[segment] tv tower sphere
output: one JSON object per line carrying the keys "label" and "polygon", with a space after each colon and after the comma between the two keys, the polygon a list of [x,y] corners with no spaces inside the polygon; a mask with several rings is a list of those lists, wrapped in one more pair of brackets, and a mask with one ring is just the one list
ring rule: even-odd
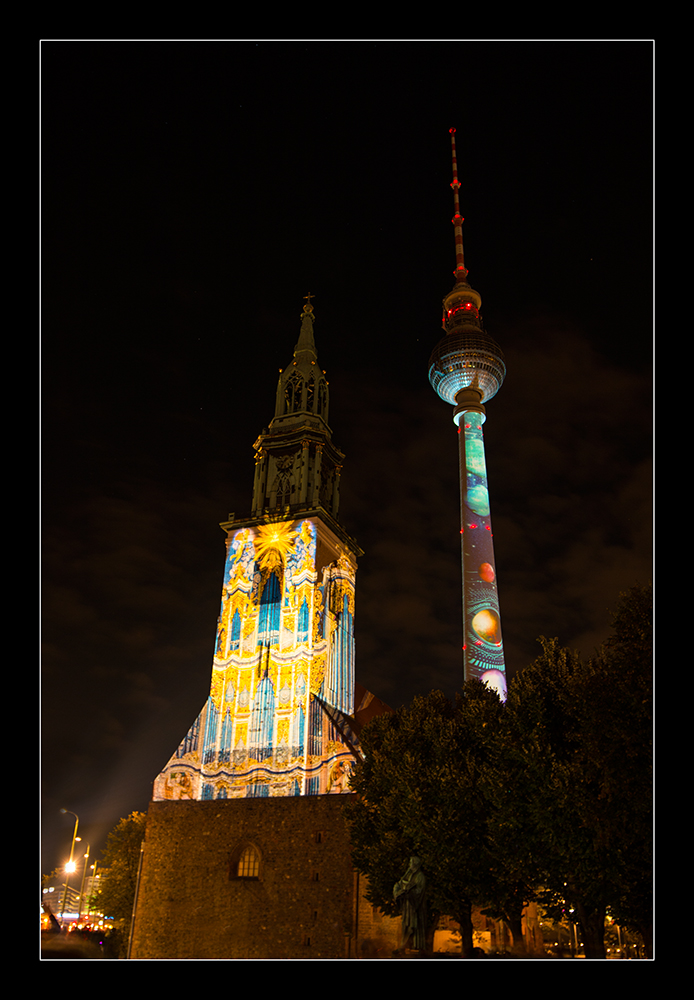
{"label": "tv tower sphere", "polygon": [[454,217],[456,256],[455,285],[443,301],[443,325],[445,335],[431,353],[428,373],[430,384],[443,400],[455,406],[453,418],[458,428],[460,481],[463,630],[463,667],[465,680],[479,679],[497,692],[502,701],[506,699],[506,678],[492,533],[483,431],[486,414],[484,403],[495,396],[504,381],[506,369],[501,349],[484,329],[480,315],[481,295],[468,284],[464,261],[457,167],[454,129],[450,129],[453,167]]}
{"label": "tv tower sphere", "polygon": [[476,401],[481,405],[496,394],[504,381],[506,370],[502,351],[493,339],[484,330],[480,314],[481,295],[468,284],[463,251],[462,224],[464,220],[460,212],[455,129],[450,129],[452,150],[454,203],[455,213],[453,219],[456,253],[455,286],[443,301],[443,325],[446,335],[433,350],[429,363],[429,382],[443,400],[455,405],[464,402],[457,396],[462,391],[467,389],[464,399],[466,404]]}
{"label": "tv tower sphere", "polygon": [[[480,394],[479,402],[483,404],[495,396],[504,381],[506,370],[503,354],[498,345],[481,327],[466,323],[462,328],[451,322],[451,329],[443,322],[447,333],[433,350],[429,362],[429,380],[436,393],[445,401],[455,405],[461,390],[474,389]],[[452,294],[444,300],[444,304],[451,298]]]}

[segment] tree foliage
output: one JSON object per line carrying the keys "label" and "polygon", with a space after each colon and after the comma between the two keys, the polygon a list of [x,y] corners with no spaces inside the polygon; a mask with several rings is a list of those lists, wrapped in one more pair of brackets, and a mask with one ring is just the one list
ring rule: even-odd
{"label": "tree foliage", "polygon": [[109,834],[104,852],[102,874],[98,905],[103,913],[118,920],[130,921],[134,902],[141,847],[145,832],[146,813],[133,812],[126,818],[122,818]]}
{"label": "tree foliage", "polygon": [[373,720],[361,736],[365,757],[356,767],[351,786],[359,797],[349,810],[355,866],[369,877],[369,899],[389,915],[398,913],[392,898],[393,887],[406,870],[411,856],[419,857],[428,882],[429,905],[432,913],[444,912],[455,917],[461,925],[464,954],[472,951],[471,905],[476,899],[485,898],[489,887],[491,863],[487,833],[487,811],[484,784],[497,769],[497,743],[495,735],[502,706],[496,694],[477,681],[466,686],[465,695],[451,702],[440,692],[416,698],[411,706]]}
{"label": "tree foliage", "polygon": [[454,704],[437,691],[390,716],[377,717],[362,733],[364,760],[357,765],[352,786],[358,797],[349,812],[355,866],[369,878],[370,901],[389,914],[396,914],[391,891],[413,855],[419,856],[428,878],[431,909],[454,916],[461,924],[465,954],[471,950],[470,904],[479,904],[491,915],[506,920],[518,941],[522,907],[533,898],[539,898],[552,916],[580,921],[587,956],[604,957],[604,921],[608,907],[617,921],[640,931],[650,955],[652,819],[651,733],[652,723],[652,596],[650,587],[636,587],[622,595],[614,620],[614,636],[587,661],[554,640],[541,638],[542,654],[512,680],[506,705],[480,683],[467,684]]}
{"label": "tree foliage", "polygon": [[600,957],[599,928],[603,927],[608,897],[604,876],[611,861],[591,818],[596,790],[586,768],[581,743],[581,718],[585,705],[578,701],[583,671],[581,662],[576,654],[560,647],[556,639],[542,639],[543,652],[534,663],[521,672],[510,687],[505,722],[505,743],[509,747],[513,782],[511,806],[518,800],[526,805],[517,839],[508,848],[528,865],[534,863],[535,877],[543,890],[541,896],[547,910],[555,919],[573,911],[580,915],[584,939],[591,957]]}
{"label": "tree foliage", "polygon": [[653,655],[652,640],[652,588],[637,586],[622,595],[613,619],[614,633],[587,667],[580,693],[588,706],[582,717],[580,735],[586,778],[593,790],[587,817],[592,824],[603,849],[610,852],[610,911],[617,922],[640,932],[650,956],[652,949],[652,802]]}
{"label": "tree foliage", "polygon": [[512,680],[502,728],[512,791],[507,800],[516,835],[509,838],[511,851],[536,885],[543,887],[540,898],[553,917],[569,916],[580,923],[588,957],[604,957],[604,924],[607,908],[619,920],[639,929],[650,954],[652,819],[652,589],[639,586],[622,595],[613,621],[614,634],[593,657],[583,661],[576,653],[560,647],[558,640],[541,638],[542,654]]}

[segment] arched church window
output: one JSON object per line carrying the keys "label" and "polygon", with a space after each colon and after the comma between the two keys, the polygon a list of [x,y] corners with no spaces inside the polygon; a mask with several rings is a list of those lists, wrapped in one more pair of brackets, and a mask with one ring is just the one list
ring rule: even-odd
{"label": "arched church window", "polygon": [[318,390],[318,398],[316,412],[322,416],[326,408],[327,400],[327,386],[325,382],[321,380]]}
{"label": "arched church window", "polygon": [[219,712],[211,697],[208,697],[207,710],[207,715],[203,743],[203,762],[207,764],[212,762],[215,758],[215,752],[219,719]]}
{"label": "arched church window", "polygon": [[292,373],[285,386],[285,394],[286,412],[296,412],[302,408],[302,401],[303,379],[299,371]]}
{"label": "arched church window", "polygon": [[300,610],[298,620],[297,635],[298,641],[303,642],[307,641],[309,628],[309,614],[308,605],[306,600],[304,597]]}
{"label": "arched church window", "polygon": [[272,572],[266,582],[261,595],[259,612],[258,629],[258,644],[276,644],[279,640],[281,589],[277,574]]}
{"label": "arched church window", "polygon": [[230,711],[227,709],[223,719],[221,730],[220,748],[218,755],[218,759],[220,763],[228,763],[230,759],[232,732],[232,721]]}
{"label": "arched church window", "polygon": [[197,751],[198,747],[198,742],[200,723],[200,715],[190,728],[186,736],[177,749],[175,757],[180,758],[191,752]]}
{"label": "arched church window", "polygon": [[[308,752],[312,755],[320,755],[322,751],[322,733],[323,714],[317,699],[312,698],[309,705],[308,718]],[[309,792],[309,794],[317,794],[317,792]]]}
{"label": "arched church window", "polygon": [[314,406],[314,402],[315,380],[312,374],[307,383],[307,388],[306,409],[313,412]]}
{"label": "arched church window", "polygon": [[231,651],[239,649],[241,629],[241,622],[238,609],[235,609],[232,621],[230,644],[230,649]]}
{"label": "arched church window", "polygon": [[229,868],[230,879],[252,879],[257,880],[260,878],[261,860],[260,852],[256,846],[252,844],[245,843],[239,846],[232,854],[230,858],[230,870]]}
{"label": "arched church window", "polygon": [[288,474],[284,473],[278,480],[276,499],[276,506],[281,508],[290,504],[291,496],[291,482]]}
{"label": "arched church window", "polygon": [[[249,748],[254,757],[260,761],[272,756],[273,752],[273,741],[275,697],[272,681],[266,674],[260,681],[257,687],[253,704],[249,728]],[[259,785],[258,787],[267,790],[267,785]]]}
{"label": "arched church window", "polygon": [[258,853],[253,846],[249,845],[244,850],[239,860],[237,872],[238,877],[245,878],[257,878],[259,874],[259,857]]}

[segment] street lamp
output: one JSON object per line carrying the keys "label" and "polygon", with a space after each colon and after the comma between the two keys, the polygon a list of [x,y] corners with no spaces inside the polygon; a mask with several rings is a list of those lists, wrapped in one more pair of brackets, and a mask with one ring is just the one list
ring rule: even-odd
{"label": "street lamp", "polygon": [[74,848],[77,837],[77,833],[79,821],[77,814],[69,810],[63,808],[59,811],[63,814],[69,814],[75,816],[75,822],[73,832],[69,861],[65,867],[66,875],[65,885],[61,907],[60,920],[61,928],[63,924],[63,917],[67,896],[70,873],[76,869],[73,860]]}
{"label": "street lamp", "polygon": [[85,880],[87,869],[87,863],[90,856],[90,846],[88,843],[86,852],[84,856],[83,870],[80,891],[79,902],[78,925],[81,919],[82,907]]}
{"label": "street lamp", "polygon": [[94,862],[91,866],[92,872],[90,879],[90,887],[88,895],[87,914],[87,919],[90,916],[94,899],[97,884],[96,879],[101,876],[97,875],[98,862]]}

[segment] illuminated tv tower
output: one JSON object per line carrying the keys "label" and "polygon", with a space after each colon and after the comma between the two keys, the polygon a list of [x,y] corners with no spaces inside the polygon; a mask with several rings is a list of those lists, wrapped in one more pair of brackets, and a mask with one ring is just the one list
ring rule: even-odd
{"label": "illuminated tv tower", "polygon": [[464,260],[456,150],[454,129],[450,129],[452,148],[455,246],[456,252],[455,285],[443,301],[443,327],[445,334],[432,353],[429,363],[429,381],[440,397],[455,406],[453,418],[458,428],[460,471],[464,680],[480,679],[496,690],[503,701],[506,697],[506,679],[490,515],[490,507],[482,427],[486,418],[485,403],[497,393],[503,382],[506,371],[503,355],[498,345],[485,331],[480,314],[481,295],[468,284]]}

